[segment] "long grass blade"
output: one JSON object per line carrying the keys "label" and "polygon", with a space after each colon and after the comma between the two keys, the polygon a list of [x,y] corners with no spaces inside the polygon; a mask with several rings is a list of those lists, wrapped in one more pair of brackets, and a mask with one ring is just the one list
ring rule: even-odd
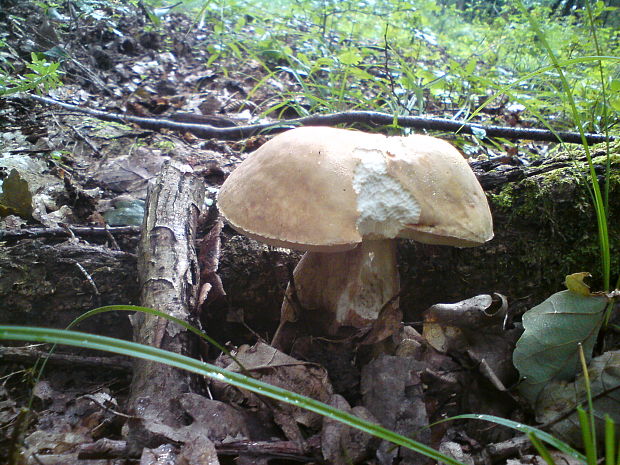
{"label": "long grass blade", "polygon": [[538,453],[548,465],[555,465],[555,462],[549,451],[540,439],[532,432],[528,432],[527,435],[531,442],[533,446],[534,446]]}
{"label": "long grass blade", "polygon": [[612,418],[606,413],[604,418],[605,424],[605,465],[616,465],[616,449],[615,428],[615,424]]}
{"label": "long grass blade", "polygon": [[584,444],[584,448],[586,453],[586,460],[589,465],[597,465],[596,456],[596,441],[593,437],[593,432],[590,426],[590,420],[589,416],[582,407],[578,407],[577,410],[580,426],[582,434],[582,439]]}
{"label": "long grass blade", "polygon": [[597,219],[599,244],[602,266],[603,286],[604,290],[609,291],[610,283],[611,266],[610,247],[607,223],[607,213],[589,147],[586,140],[585,133],[574,98],[571,87],[563,71],[563,68],[549,44],[537,21],[524,5],[522,0],[518,4],[520,9],[527,19],[531,27],[549,58],[559,77],[576,125],[581,137],[590,173],[590,179],[595,199],[594,205]]}
{"label": "long grass blade", "polygon": [[[581,423],[581,411],[586,416],[588,423],[588,429],[590,436],[586,442],[585,437],[586,433],[582,426],[582,433],[584,436],[584,443],[586,446],[586,454],[590,460],[590,455],[596,460],[597,455],[596,432],[596,421],[592,396],[591,385],[586,359],[582,344],[579,342],[579,358],[583,374],[584,383],[584,387],[588,404],[588,410],[587,415],[580,406],[577,409]],[[592,449],[589,456],[588,451],[588,446]]]}
{"label": "long grass blade", "polygon": [[178,354],[153,347],[113,338],[80,332],[54,329],[18,326],[0,325],[0,339],[30,341],[60,344],[105,351],[166,364],[217,380],[273,399],[291,404],[336,420],[372,435],[410,449],[436,460],[452,465],[465,465],[460,462],[439,452],[432,448],[414,440],[398,434],[378,425],[363,420],[351,414],[341,411],[321,402],[254,379],[241,374],[228,371],[219,367]]}
{"label": "long grass blade", "polygon": [[508,427],[526,434],[533,433],[542,441],[551,446],[581,461],[585,462],[587,457],[563,441],[537,428],[507,419],[491,415],[481,414],[461,414],[435,423],[437,424],[448,421],[463,419],[468,419],[481,420],[490,422]]}

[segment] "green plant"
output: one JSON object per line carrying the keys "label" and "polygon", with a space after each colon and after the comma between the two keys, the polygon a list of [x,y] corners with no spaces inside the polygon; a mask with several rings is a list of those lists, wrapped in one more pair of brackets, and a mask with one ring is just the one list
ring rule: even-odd
{"label": "green plant", "polygon": [[4,71],[0,70],[0,96],[7,95],[19,92],[34,91],[40,94],[47,92],[51,89],[59,87],[62,84],[60,80],[61,71],[58,70],[60,62],[49,62],[43,55],[32,52],[31,55],[31,62],[25,66],[33,72],[17,76],[13,76]]}
{"label": "green plant", "polygon": [[[611,252],[608,228],[609,214],[609,185],[611,173],[610,148],[608,143],[605,171],[605,187],[601,188],[590,149],[585,139],[585,125],[571,85],[567,77],[565,64],[559,60],[537,20],[520,1],[519,6],[545,53],[549,58],[577,129],[581,135],[588,174],[584,179],[591,197],[597,223],[603,293],[592,293],[583,280],[589,273],[579,273],[567,277],[566,282],[568,290],[555,294],[523,315],[524,333],[518,342],[512,360],[522,376],[521,393],[537,410],[541,393],[552,387],[552,381],[574,379],[581,364],[585,382],[585,393],[588,403],[588,414],[581,408],[577,409],[586,456],[583,463],[597,464],[595,414],[588,376],[587,363],[591,358],[601,328],[607,328],[614,302],[619,298],[611,287]],[[607,117],[607,99],[601,53],[596,36],[591,5],[586,1],[586,6],[597,53],[602,86],[603,117]],[[532,442],[542,457],[551,465],[554,460],[535,434],[530,432]],[[606,440],[611,441],[615,433],[613,422],[607,415],[605,422],[606,426]],[[607,463],[614,463],[616,444],[606,444]]]}
{"label": "green plant", "polygon": [[[239,71],[238,64],[258,60],[272,77],[293,83],[274,93],[262,106],[263,113],[277,113],[290,108],[300,115],[312,113],[360,108],[404,114],[420,113],[439,108],[463,118],[486,97],[489,87],[500,88],[537,68],[544,68],[549,63],[536,44],[537,39],[528,22],[525,14],[510,2],[502,2],[499,15],[475,14],[472,20],[463,21],[463,14],[450,6],[439,6],[432,1],[410,2],[395,0],[377,0],[372,7],[357,2],[295,1],[283,0],[266,5],[250,0],[246,2],[213,2],[203,5],[202,17],[208,8],[215,32],[205,45],[212,52],[207,65],[218,63],[228,75]],[[575,104],[589,131],[613,127],[618,119],[618,111],[612,108],[604,115],[602,102],[592,98],[603,85],[610,89],[613,81],[602,83],[594,63],[582,62],[564,71],[573,91]],[[544,118],[561,114],[554,125],[563,130],[569,123],[565,114],[560,81],[543,72],[532,76],[511,93],[512,98],[528,106],[529,111]],[[570,17],[554,17],[545,6],[534,6],[533,15],[543,20],[548,40],[562,63],[587,51],[587,42],[582,41],[586,26]],[[597,34],[608,47],[616,47],[613,28],[597,23]],[[269,81],[258,77],[253,91],[253,95]],[[606,75],[614,75],[613,63],[603,64]],[[607,9],[597,7],[593,14],[594,22]],[[234,66],[230,66],[230,57],[234,57]]]}

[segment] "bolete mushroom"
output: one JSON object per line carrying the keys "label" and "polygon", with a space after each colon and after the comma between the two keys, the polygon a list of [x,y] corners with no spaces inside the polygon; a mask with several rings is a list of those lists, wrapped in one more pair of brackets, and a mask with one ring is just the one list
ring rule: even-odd
{"label": "bolete mushroom", "polygon": [[[484,193],[468,163],[455,148],[443,140],[423,135],[400,137],[325,127],[301,127],[277,135],[249,156],[225,181],[218,194],[218,207],[233,228],[250,237],[273,246],[306,251],[296,268],[281,310],[281,322],[273,345],[281,347],[286,345],[281,331],[289,322],[296,321],[309,332],[331,337],[372,329],[372,343],[391,334],[401,317],[398,305],[399,283],[395,238],[406,238],[425,243],[464,247],[482,244],[493,237],[491,213]],[[382,323],[373,329],[380,314]]]}

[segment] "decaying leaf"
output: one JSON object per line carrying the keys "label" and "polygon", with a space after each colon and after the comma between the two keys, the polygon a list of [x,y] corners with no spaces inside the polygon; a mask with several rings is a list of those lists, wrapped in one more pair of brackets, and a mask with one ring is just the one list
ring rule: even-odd
{"label": "decaying leaf", "polygon": [[[233,354],[252,376],[259,380],[324,402],[328,402],[333,392],[326,370],[318,365],[299,361],[264,343],[258,343],[253,346],[242,346]],[[275,421],[289,440],[302,441],[303,437],[298,425],[318,430],[321,424],[321,417],[317,414],[292,405],[278,402],[271,402],[267,404],[258,400],[254,394],[245,391],[241,391],[244,403],[253,405],[257,408],[265,408],[265,404],[271,409]],[[233,361],[224,357],[218,363],[231,371],[240,371],[240,367]],[[227,396],[233,397],[240,392],[227,390]],[[236,401],[241,402],[237,397]]]}
{"label": "decaying leaf", "polygon": [[511,381],[514,376],[514,369],[509,361],[516,338],[515,332],[504,329],[508,306],[506,297],[496,293],[492,296],[485,294],[451,304],[435,304],[425,312],[423,334],[428,343],[437,350],[444,353],[459,354],[465,355],[479,365],[485,376],[500,390],[505,391],[504,384]]}
{"label": "decaying leaf", "polygon": [[507,307],[507,302],[505,297],[499,294],[490,295],[482,294],[459,302],[448,304],[435,304],[424,312],[424,323],[423,334],[427,341],[436,349],[443,352],[453,349],[464,348],[467,344],[466,340],[468,330],[475,331],[476,338],[480,337],[480,332],[489,327],[501,328],[506,315]]}
{"label": "decaying leaf", "polygon": [[[425,362],[417,360],[412,357],[398,357],[383,354],[364,366],[362,371],[361,388],[363,403],[382,425],[395,432],[428,443],[430,436],[430,430],[426,428],[428,424],[428,418],[423,390],[423,384],[419,376],[427,367]],[[395,447],[384,440],[377,449],[376,455],[380,464],[391,464],[398,457],[402,465],[424,463],[422,456],[408,449]]]}
{"label": "decaying leaf", "polygon": [[20,174],[16,169],[12,169],[8,177],[3,180],[2,187],[2,192],[0,195],[0,216],[4,217],[10,215],[16,215],[23,218],[28,219],[32,217],[33,210],[32,199],[32,195],[30,191],[28,182],[22,178]]}
{"label": "decaying leaf", "polygon": [[513,356],[513,362],[520,374],[522,381],[519,387],[520,392],[532,405],[536,405],[542,390],[552,381],[571,381],[579,371],[578,345],[582,344],[586,359],[590,359],[608,300],[603,296],[584,296],[567,290],[556,293],[540,304],[526,312],[523,316],[524,333],[517,343]]}
{"label": "decaying leaf", "polygon": [[[372,450],[376,449],[379,443],[378,438],[343,424],[335,420],[325,417],[323,420],[323,428],[321,434],[321,449],[324,457],[330,464],[337,465],[350,465],[359,463],[364,459],[368,457]],[[331,406],[355,415],[367,421],[379,423],[374,417],[365,407],[361,406],[351,408],[348,402],[341,396],[337,394],[332,397],[329,403]]]}
{"label": "decaying leaf", "polygon": [[[59,390],[57,385],[46,380],[42,380],[35,385],[33,394],[46,407],[36,415],[38,428],[24,439],[23,455],[28,461],[23,463],[77,463],[77,459],[79,447],[85,444],[91,443],[102,435],[106,433],[106,425],[110,425],[115,415],[112,410],[106,408],[103,404],[113,403],[117,402],[105,390],[89,395],[81,395],[80,389],[70,390],[65,389]],[[35,454],[39,460],[34,459]]]}
{"label": "decaying leaf", "polygon": [[588,272],[580,272],[578,273],[574,273],[566,276],[565,280],[565,284],[568,290],[583,296],[587,296],[591,295],[590,288],[584,281],[584,279],[592,275]]}
{"label": "decaying leaf", "polygon": [[[554,381],[548,384],[541,393],[537,408],[537,420],[542,423],[552,422],[550,428],[554,435],[571,444],[577,446],[581,446],[582,434],[576,412],[558,422],[553,422],[557,417],[585,402],[586,396],[583,374],[579,374],[575,381],[569,383],[558,381]],[[605,414],[610,416],[616,424],[620,423],[620,370],[620,351],[610,351],[592,359],[589,365],[588,370],[595,414],[598,420],[597,429],[600,435],[604,430],[602,419]]]}

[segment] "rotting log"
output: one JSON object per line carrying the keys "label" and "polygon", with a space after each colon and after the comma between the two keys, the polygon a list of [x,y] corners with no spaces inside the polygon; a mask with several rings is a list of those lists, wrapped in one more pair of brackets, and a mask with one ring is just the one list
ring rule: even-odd
{"label": "rotting log", "polygon": [[[82,241],[70,240],[59,243],[53,240],[25,239],[16,242],[8,241],[0,245],[0,322],[7,324],[26,325],[64,328],[74,319],[89,310],[102,305],[125,304],[135,304],[138,288],[135,276],[136,258],[134,254],[100,245],[86,243]],[[109,312],[84,321],[75,329],[107,336],[130,338],[131,332],[127,312]]]}
{"label": "rotting log", "polygon": [[[408,322],[420,321],[419,313],[437,302],[454,302],[480,293],[499,292],[507,295],[512,311],[520,311],[539,303],[552,293],[562,289],[565,274],[581,271],[599,272],[599,261],[596,222],[590,196],[581,176],[584,172],[582,156],[578,153],[573,156],[581,167],[576,174],[571,157],[560,155],[530,166],[507,164],[505,160],[474,162],[473,167],[490,201],[494,219],[495,238],[484,246],[468,249],[425,245],[403,240],[399,242],[399,262],[402,284],[401,304]],[[135,279],[135,256],[100,246],[76,243],[22,239],[8,242],[0,250],[0,321],[16,324],[28,324],[64,327],[76,316],[98,305],[134,303],[138,301]],[[260,336],[268,340],[278,323],[282,299],[290,273],[301,255],[297,252],[270,248],[224,228],[219,271],[227,296],[208,304],[206,320],[217,324],[218,332],[211,335],[221,342],[243,343]],[[610,234],[614,269],[618,270],[620,235],[620,145],[614,144],[612,148],[612,173],[610,185]],[[104,314],[82,323],[81,330],[128,338],[131,329],[125,314]],[[598,146],[594,153],[596,170],[601,178],[604,169],[603,146]],[[99,291],[99,304],[88,281],[74,262],[79,262],[91,276]],[[593,289],[601,285],[594,280]]]}
{"label": "rotting log", "polygon": [[[569,155],[559,153],[544,162],[530,165],[508,164],[503,161],[475,162],[473,167],[488,197],[494,219],[495,239],[480,247],[460,249],[452,247],[426,245],[405,240],[399,241],[399,264],[402,284],[400,302],[407,322],[421,322],[421,312],[435,303],[455,302],[482,293],[500,292],[508,297],[512,313],[523,311],[539,303],[551,294],[562,289],[565,274],[589,270],[595,277],[592,283],[594,290],[600,289],[600,264],[595,213],[586,182],[588,171],[581,153]],[[244,329],[243,322],[264,337],[277,326],[284,289],[288,280],[287,271],[300,255],[296,253],[273,249],[241,236],[226,228],[223,242],[219,273],[228,296],[226,300],[212,303],[207,316],[218,321],[222,340],[235,339]],[[620,256],[617,252],[620,247],[620,183],[620,144],[613,144],[611,152],[611,173],[609,187],[609,222],[612,251],[612,270],[618,270]],[[604,164],[603,146],[593,152],[595,169],[604,188]]]}
{"label": "rotting log", "polygon": [[[601,290],[601,268],[596,216],[589,190],[589,171],[580,149],[571,154],[559,152],[545,162],[531,166],[480,166],[479,178],[488,196],[494,219],[495,238],[484,246],[468,249],[434,247],[408,242],[400,243],[401,273],[406,291],[401,300],[405,312],[412,321],[416,321],[420,312],[437,302],[454,302],[482,293],[498,292],[507,296],[512,314],[524,311],[546,299],[550,294],[564,289],[564,279],[567,274],[583,271],[591,272],[594,277],[591,282],[593,290]],[[612,274],[617,277],[620,261],[620,221],[620,143],[611,147],[611,171],[609,179],[609,235],[612,253]],[[603,193],[605,190],[605,158],[602,146],[592,154],[595,168]]]}
{"label": "rotting log", "polygon": [[[195,245],[198,216],[204,203],[205,186],[189,166],[172,162],[166,164],[149,190],[141,240],[138,250],[138,272],[140,287],[140,304],[160,311],[196,326],[199,320],[195,314],[199,275]],[[190,392],[194,380],[188,372],[150,361],[136,359],[127,407],[127,412],[140,418],[128,421],[127,437],[129,452],[140,454],[143,447],[155,447],[169,440],[155,431],[161,426],[176,428],[182,426],[185,415],[178,404],[179,396]],[[197,342],[193,334],[176,324],[153,315],[137,312],[131,319],[134,331],[134,340],[139,343],[150,345],[188,356],[197,355]]]}

